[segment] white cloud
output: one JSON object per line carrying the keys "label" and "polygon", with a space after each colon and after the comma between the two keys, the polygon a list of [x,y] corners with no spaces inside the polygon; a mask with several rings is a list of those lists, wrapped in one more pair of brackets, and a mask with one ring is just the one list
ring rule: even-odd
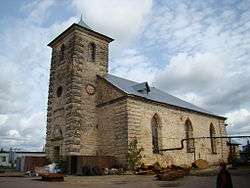
{"label": "white cloud", "polygon": [[142,82],[147,81],[151,83],[154,79],[157,70],[147,57],[143,55],[134,49],[125,49],[119,57],[115,58],[113,62],[111,62],[111,72],[121,77],[127,78],[134,81]]}
{"label": "white cloud", "polygon": [[186,53],[181,53],[171,58],[169,63],[157,78],[159,79],[158,84],[165,89],[171,90],[176,88],[176,84],[179,88],[178,88],[182,93],[183,91],[188,92],[194,91],[196,92],[203,88],[211,87],[212,85],[216,84],[216,82],[224,77],[224,73],[226,72],[224,59],[210,53],[197,53],[194,55],[189,55]]}
{"label": "white cloud", "polygon": [[250,123],[249,125],[250,119],[250,111],[246,109],[243,108],[243,109],[233,111],[226,114],[227,118],[228,116],[229,118],[227,121],[228,125],[229,125],[228,129],[230,134],[237,135],[235,134],[246,135],[250,135]]}
{"label": "white cloud", "polygon": [[8,136],[14,139],[16,138],[20,138],[20,135],[18,131],[16,130],[8,130],[7,132],[7,136]]}
{"label": "white cloud", "polygon": [[49,14],[49,13],[48,9],[56,3],[56,1],[50,0],[45,0],[41,1],[35,0],[37,1],[33,1],[26,4],[21,7],[21,11],[29,13],[28,14],[28,19],[33,22],[36,23],[43,23],[48,18]]}
{"label": "white cloud", "polygon": [[0,113],[0,126],[6,122],[8,118],[8,116],[6,115],[1,115]]}
{"label": "white cloud", "polygon": [[40,20],[36,20],[36,15],[42,19],[46,19],[43,14],[49,14],[47,8],[53,5],[54,1],[42,2],[38,1],[27,7],[28,14],[27,18],[12,20],[12,25],[9,27],[5,27],[1,32],[0,65],[1,74],[0,75],[0,138],[0,142],[1,146],[11,146],[19,147],[23,149],[40,150],[44,143],[46,123],[45,120],[48,86],[49,69],[50,65],[51,50],[46,44],[75,21],[77,19],[72,17],[61,23],[56,23],[47,27],[37,24]]}
{"label": "white cloud", "polygon": [[128,43],[131,38],[140,33],[140,32],[144,26],[145,18],[150,12],[153,4],[152,0],[137,0],[133,1],[127,0],[120,1],[114,0],[90,0],[92,1],[84,0],[73,0],[72,5],[77,11],[80,16],[80,13],[84,13],[86,22],[95,30],[99,32],[104,33],[112,37],[117,41],[120,41],[115,44],[121,46],[121,44]]}
{"label": "white cloud", "polygon": [[46,121],[46,113],[47,112],[43,111],[41,112],[33,113],[27,118],[21,116],[19,121],[16,116],[10,115],[6,121],[1,126],[1,131],[0,138],[1,140],[0,147],[5,147],[6,149],[10,149],[7,147],[14,147],[16,148],[36,151],[41,150],[45,143],[45,139],[46,127],[45,125]]}
{"label": "white cloud", "polygon": [[249,79],[250,71],[249,58],[250,43],[248,39],[250,36],[249,27],[246,23],[250,22],[250,17],[244,16],[245,12],[240,12],[226,3],[224,7],[216,6],[212,6],[207,2],[170,1],[164,4],[153,11],[153,16],[146,27],[144,36],[142,36],[142,47],[148,46],[147,51],[154,50],[156,45],[159,51],[162,55],[166,65],[154,81],[159,87],[176,95],[189,100],[211,111],[223,114],[230,110],[239,108],[247,103],[247,100],[250,96],[250,91],[247,85]]}

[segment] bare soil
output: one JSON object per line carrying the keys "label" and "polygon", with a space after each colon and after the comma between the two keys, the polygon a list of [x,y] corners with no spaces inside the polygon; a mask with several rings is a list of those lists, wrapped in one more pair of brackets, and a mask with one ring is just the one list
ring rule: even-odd
{"label": "bare soil", "polygon": [[[137,188],[150,188],[169,187],[192,188],[211,188],[216,187],[216,175],[202,176],[186,176],[176,181],[157,181],[154,176],[150,175],[147,176],[143,175],[113,175],[111,176],[66,176],[64,182],[49,182],[41,181],[41,177],[32,178],[30,177],[0,177],[0,188],[63,188],[119,188],[128,188],[132,187]],[[250,188],[250,169],[246,168],[240,169],[230,170],[232,177],[234,187],[245,188]]]}

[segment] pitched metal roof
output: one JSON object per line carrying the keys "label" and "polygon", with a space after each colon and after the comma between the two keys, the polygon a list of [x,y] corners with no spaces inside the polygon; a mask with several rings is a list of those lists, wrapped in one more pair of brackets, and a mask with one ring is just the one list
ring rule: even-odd
{"label": "pitched metal roof", "polygon": [[142,82],[144,83],[140,83],[132,86],[135,90],[141,93],[146,93],[146,95],[149,91],[150,93],[150,88],[147,82]]}
{"label": "pitched metal roof", "polygon": [[242,145],[242,144],[238,142],[234,139],[230,139],[232,140],[228,142],[228,145]]}
{"label": "pitched metal roof", "polygon": [[[220,116],[201,108],[197,106],[187,102],[169,94],[154,87],[149,87],[147,83],[146,82],[140,83],[129,80],[122,78],[109,74],[105,75],[105,79],[113,85],[121,90],[127,94],[142,97],[146,99],[158,102],[163,103],[174,106],[202,113],[218,117],[225,119],[224,117]],[[149,92],[141,92],[138,90],[138,86],[140,87],[144,85],[146,86],[146,85],[150,88]]]}

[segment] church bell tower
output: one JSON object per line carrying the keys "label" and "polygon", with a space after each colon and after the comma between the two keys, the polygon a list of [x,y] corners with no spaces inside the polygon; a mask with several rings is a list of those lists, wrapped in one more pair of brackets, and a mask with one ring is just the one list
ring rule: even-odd
{"label": "church bell tower", "polygon": [[78,155],[93,156],[97,154],[97,133],[96,128],[97,124],[96,111],[96,83],[97,75],[104,76],[108,73],[108,52],[109,44],[113,39],[95,31],[86,24],[82,19],[78,23],[73,24],[47,45],[52,48],[52,52],[48,98],[47,121],[46,154],[53,161],[71,158],[69,157]]}

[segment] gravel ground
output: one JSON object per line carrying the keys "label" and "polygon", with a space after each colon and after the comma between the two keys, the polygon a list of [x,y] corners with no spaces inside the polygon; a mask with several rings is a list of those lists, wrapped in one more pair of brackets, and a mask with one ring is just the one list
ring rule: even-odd
{"label": "gravel ground", "polygon": [[[199,188],[211,188],[215,187],[216,181],[216,176],[187,176],[184,178],[177,181],[158,181],[154,179],[154,176],[143,176],[128,175],[124,176],[97,176],[93,177],[73,176],[66,176],[64,182],[44,182],[39,179],[41,178],[2,177],[0,177],[0,188],[85,188],[83,187],[90,188],[126,188],[130,187],[141,188],[150,188],[169,187],[192,188],[196,187]],[[232,177],[234,188],[250,188],[250,169],[238,169],[236,170],[231,170]]]}

